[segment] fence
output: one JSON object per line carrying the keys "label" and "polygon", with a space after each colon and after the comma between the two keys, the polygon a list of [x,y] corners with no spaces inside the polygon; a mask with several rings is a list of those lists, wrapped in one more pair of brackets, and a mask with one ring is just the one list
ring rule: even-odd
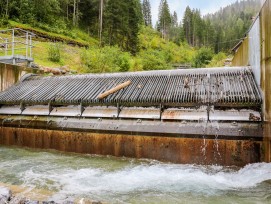
{"label": "fence", "polygon": [[27,62],[29,63],[33,61],[32,50],[33,46],[32,39],[34,35],[33,33],[17,28],[14,29],[0,30],[0,61],[7,63],[16,64],[16,63]]}

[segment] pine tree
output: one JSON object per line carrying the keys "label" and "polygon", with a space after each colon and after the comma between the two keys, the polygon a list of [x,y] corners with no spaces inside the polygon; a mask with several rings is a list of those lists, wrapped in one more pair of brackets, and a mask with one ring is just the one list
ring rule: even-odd
{"label": "pine tree", "polygon": [[161,0],[159,8],[158,23],[158,30],[162,33],[162,37],[167,40],[169,31],[171,24],[171,17],[168,2],[167,4],[167,0]]}
{"label": "pine tree", "polygon": [[152,27],[152,19],[151,10],[151,6],[149,0],[143,0],[142,9],[143,16],[145,25],[148,26]]}
{"label": "pine tree", "polygon": [[129,0],[131,1],[121,0],[116,1],[114,0],[108,0],[107,4],[105,8],[105,24],[104,29],[108,45],[118,45],[124,50],[129,51],[134,55],[138,50],[138,36],[140,23],[144,22],[142,21],[142,10],[140,0]]}
{"label": "pine tree", "polygon": [[178,27],[178,17],[176,11],[175,10],[171,18],[172,18],[171,22],[172,20],[172,26],[174,27]]}
{"label": "pine tree", "polygon": [[188,43],[188,44],[192,45],[192,31],[193,27],[192,18],[192,12],[189,6],[187,7],[186,8],[183,20],[183,27],[185,38]]}

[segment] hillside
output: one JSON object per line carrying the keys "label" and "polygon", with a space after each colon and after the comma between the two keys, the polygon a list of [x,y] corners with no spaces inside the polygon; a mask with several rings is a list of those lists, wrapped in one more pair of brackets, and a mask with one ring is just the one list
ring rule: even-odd
{"label": "hillside", "polygon": [[[229,48],[242,36],[251,23],[250,18],[256,13],[257,5],[254,0],[242,1],[229,6],[212,15],[201,17],[199,10],[191,10],[183,17],[183,24],[178,23],[176,13],[171,14],[166,0],[161,0],[163,11],[159,13],[159,19],[168,25],[159,23],[156,30],[146,23],[150,21],[150,5],[148,0],[144,0],[142,6],[140,0],[133,0],[129,1],[123,0],[114,1],[110,0],[105,1],[102,26],[100,25],[101,13],[98,0],[75,1],[57,0],[39,1],[24,0],[19,2],[15,0],[10,0],[8,5],[0,1],[0,28],[11,28],[16,27],[36,33],[34,53],[35,62],[42,66],[58,67],[67,66],[80,72],[91,72],[96,73],[101,72],[134,71],[160,69],[172,69],[174,64],[190,64],[194,67],[223,66],[223,61],[227,56],[221,52],[228,52]],[[232,25],[236,20],[237,28]],[[185,19],[193,19],[189,23]],[[228,45],[225,41],[231,41]]]}
{"label": "hillside", "polygon": [[[87,73],[91,72],[95,73],[104,72],[131,71],[136,71],[158,69],[172,69],[172,64],[181,63],[192,63],[194,57],[196,52],[193,48],[185,44],[179,46],[172,42],[167,41],[161,38],[158,32],[148,27],[142,27],[139,34],[139,44],[140,50],[136,55],[132,55],[128,52],[122,50],[116,46],[105,46],[101,48],[99,47],[96,39],[90,37],[84,41],[80,38],[73,38],[60,34],[45,31],[39,28],[34,28],[26,24],[17,23],[13,21],[9,21],[7,25],[2,27],[1,29],[6,29],[10,27],[16,27],[28,30],[33,32],[38,35],[33,40],[33,55],[35,63],[43,67],[50,67],[54,68],[66,66],[81,73]],[[53,50],[60,54],[59,59],[50,59],[50,52]],[[83,46],[76,42],[83,42],[88,45]],[[80,30],[81,35],[88,35]],[[71,39],[75,43],[70,43]],[[56,36],[53,40],[52,36]],[[0,54],[3,55],[3,50]]]}
{"label": "hillside", "polygon": [[256,0],[247,0],[245,1],[238,1],[221,9],[217,12],[213,14],[206,15],[204,18],[206,22],[211,24],[211,32],[214,32],[215,38],[210,44],[217,52],[222,51],[228,51],[243,38],[250,27],[255,17],[260,10],[261,5],[260,1]]}

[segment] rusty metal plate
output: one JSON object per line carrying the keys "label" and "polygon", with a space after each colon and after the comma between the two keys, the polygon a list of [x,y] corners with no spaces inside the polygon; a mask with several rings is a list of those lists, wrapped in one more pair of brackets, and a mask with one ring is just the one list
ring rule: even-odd
{"label": "rusty metal plate", "polygon": [[123,108],[120,113],[119,116],[119,118],[127,118],[144,119],[160,119],[160,109],[154,108]]}
{"label": "rusty metal plate", "polygon": [[188,109],[166,109],[162,114],[162,120],[189,120],[196,121],[201,120],[206,121],[208,120],[207,111],[203,109],[198,110]]}
{"label": "rusty metal plate", "polygon": [[64,116],[77,117],[81,116],[81,110],[80,106],[67,106],[65,107],[56,107],[51,111],[50,116]]}
{"label": "rusty metal plate", "polygon": [[20,106],[2,106],[0,109],[0,114],[7,115],[20,115],[21,113],[21,111]]}
{"label": "rusty metal plate", "polygon": [[103,118],[116,118],[118,115],[118,111],[117,107],[102,107],[96,106],[98,107],[86,107],[82,115],[82,117],[86,117]]}
{"label": "rusty metal plate", "polygon": [[241,111],[235,110],[230,110],[224,111],[220,110],[210,111],[210,115],[209,117],[211,121],[261,121],[261,116],[259,112],[251,110],[239,110]]}
{"label": "rusty metal plate", "polygon": [[49,115],[49,110],[48,106],[38,105],[34,106],[27,106],[23,112],[21,113],[24,115]]}

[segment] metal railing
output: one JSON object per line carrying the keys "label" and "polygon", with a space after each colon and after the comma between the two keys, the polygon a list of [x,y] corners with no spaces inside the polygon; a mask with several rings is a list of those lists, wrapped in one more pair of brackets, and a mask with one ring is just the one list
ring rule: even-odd
{"label": "metal railing", "polygon": [[34,33],[18,28],[13,28],[15,29],[0,30],[0,53],[1,57],[0,60],[4,61],[7,60],[11,60],[13,64],[15,64],[17,59],[24,61],[33,61],[33,55],[32,50],[34,46],[33,47],[33,42],[32,40],[35,35]]}

